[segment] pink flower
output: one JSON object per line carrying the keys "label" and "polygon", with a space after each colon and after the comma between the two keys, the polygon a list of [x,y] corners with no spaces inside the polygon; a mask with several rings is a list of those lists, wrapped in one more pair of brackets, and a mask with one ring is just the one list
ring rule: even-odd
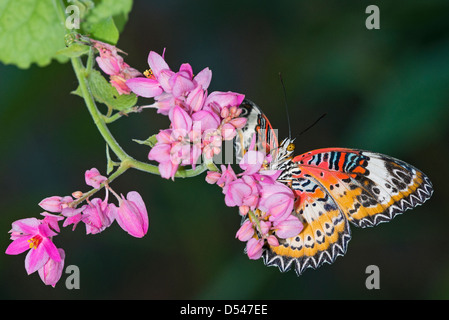
{"label": "pink flower", "polygon": [[276,220],[273,224],[273,229],[275,230],[277,238],[278,237],[284,239],[297,236],[302,230],[303,229],[303,225],[297,217],[293,215],[289,215],[285,220],[277,221]]}
{"label": "pink flower", "polygon": [[201,110],[196,112],[192,114],[192,120],[200,124],[201,132],[207,131],[211,131],[216,130],[219,126],[221,121],[220,117],[216,114],[210,111],[205,110]]}
{"label": "pink flower", "polygon": [[65,227],[71,224],[73,224],[72,232],[75,229],[77,225],[82,219],[83,218],[82,213],[87,206],[85,205],[83,206],[79,208],[73,208],[69,207],[64,209],[61,213],[66,219],[64,220],[63,227]]}
{"label": "pink flower", "polygon": [[43,199],[39,204],[44,210],[55,213],[59,213],[60,212],[65,208],[73,201],[72,197],[68,196],[63,197],[57,196],[54,196]]}
{"label": "pink flower", "polygon": [[127,194],[126,200],[122,194],[119,207],[115,213],[115,217],[118,223],[122,229],[128,232],[132,236],[140,238],[144,236],[148,232],[149,222],[148,215],[145,204],[142,198],[138,192],[132,191]]}
{"label": "pink flower", "polygon": [[173,131],[172,133],[174,140],[179,140],[179,138],[183,138],[189,133],[192,128],[192,120],[188,113],[181,108],[176,106],[170,110],[169,117]]}
{"label": "pink flower", "polygon": [[210,184],[215,184],[221,178],[222,174],[220,172],[214,171],[208,171],[205,180],[206,178],[206,182]]}
{"label": "pink flower", "polygon": [[246,248],[246,252],[249,258],[249,259],[256,260],[260,258],[263,252],[263,250],[264,240],[262,239],[251,238],[247,243]]}
{"label": "pink flower", "polygon": [[265,183],[261,182],[261,186],[262,186],[260,202],[258,208],[264,212],[270,215],[269,221],[278,221],[286,219],[290,215],[293,210],[294,200],[294,196],[293,192],[290,188],[283,184],[279,182],[275,181],[274,183]]}
{"label": "pink flower", "polygon": [[150,151],[148,157],[149,160],[154,160],[160,163],[158,166],[161,177],[167,179],[171,178],[173,179],[176,172],[178,168],[179,164],[172,161],[171,154],[172,144],[164,143],[157,143]]}
{"label": "pink flower", "polygon": [[205,101],[205,105],[211,108],[216,110],[220,114],[223,107],[239,106],[243,101],[245,96],[241,94],[228,91],[229,92],[225,92],[215,91],[210,94]]}
{"label": "pink flower", "polygon": [[102,176],[96,168],[92,168],[92,169],[86,171],[85,174],[85,180],[86,184],[95,188],[96,189],[100,188],[101,183],[105,182],[107,179],[106,177]]}
{"label": "pink flower", "polygon": [[130,89],[131,91],[140,96],[147,98],[151,98],[162,94],[163,90],[158,81],[153,78],[149,78],[138,77],[127,80],[125,83]]}
{"label": "pink flower", "polygon": [[8,247],[5,254],[16,255],[24,252],[29,249],[29,251],[25,259],[25,268],[28,274],[32,273],[43,267],[47,262],[49,258],[57,262],[61,262],[61,257],[56,247],[50,238],[58,234],[51,230],[47,224],[35,218],[27,218],[25,219],[18,220],[12,223],[12,229],[10,230],[12,243]]}
{"label": "pink flower", "polygon": [[96,234],[101,232],[111,225],[114,219],[115,211],[116,207],[107,203],[107,198],[103,202],[100,198],[95,198],[89,202],[89,205],[84,208],[83,213],[81,220],[85,223],[86,227],[86,234]]}
{"label": "pink flower", "polygon": [[55,215],[45,212],[41,213],[41,215],[45,217],[44,218],[42,221],[48,225],[51,229],[57,232],[60,232],[59,224],[58,223],[59,221],[64,219],[64,217],[59,215]]}
{"label": "pink flower", "polygon": [[252,238],[255,232],[254,231],[254,227],[251,221],[250,220],[246,220],[239,229],[236,234],[236,239],[237,237],[240,241],[245,242]]}
{"label": "pink flower", "polygon": [[233,181],[225,186],[223,189],[225,196],[225,201],[226,205],[230,207],[235,206],[245,206],[253,210],[257,207],[259,200],[259,190],[257,182],[253,177],[249,176],[243,176],[243,177]]}
{"label": "pink flower", "polygon": [[126,85],[126,81],[143,75],[139,71],[129,66],[118,53],[119,51],[122,53],[124,52],[114,46],[98,41],[90,39],[90,40],[93,45],[99,52],[100,56],[96,57],[97,64],[103,71],[110,76],[110,81],[111,85],[115,87],[120,95],[123,94],[129,94],[132,90]]}
{"label": "pink flower", "polygon": [[246,152],[239,164],[240,168],[244,170],[243,174],[247,175],[251,175],[257,173],[261,168],[265,159],[265,155],[262,153],[263,152],[250,150],[251,151]]}
{"label": "pink flower", "polygon": [[44,266],[39,269],[38,273],[41,279],[46,285],[50,285],[55,288],[56,283],[60,280],[62,273],[64,265],[65,253],[63,249],[58,249],[59,254],[61,258],[62,259],[58,262],[52,259],[48,259]]}
{"label": "pink flower", "polygon": [[221,169],[222,173],[220,179],[217,180],[217,184],[222,187],[237,179],[237,176],[232,168],[230,164],[228,164],[228,166],[221,165]]}

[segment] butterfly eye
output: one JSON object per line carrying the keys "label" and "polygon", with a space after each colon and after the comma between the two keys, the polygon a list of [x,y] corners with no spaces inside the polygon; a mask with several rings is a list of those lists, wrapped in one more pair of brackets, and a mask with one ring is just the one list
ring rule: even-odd
{"label": "butterfly eye", "polygon": [[295,149],[295,144],[291,143],[287,146],[287,151],[294,151]]}

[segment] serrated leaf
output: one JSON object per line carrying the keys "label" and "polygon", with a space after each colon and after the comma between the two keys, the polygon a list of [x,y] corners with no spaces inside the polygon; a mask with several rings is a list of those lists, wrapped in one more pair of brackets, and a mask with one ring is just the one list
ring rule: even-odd
{"label": "serrated leaf", "polygon": [[31,64],[35,63],[40,66],[44,66],[49,64],[53,58],[63,61],[67,61],[67,57],[61,56],[56,56],[56,52],[65,47],[64,39],[65,29],[59,18],[57,10],[52,0],[1,0],[0,5],[0,61],[6,64],[12,64],[16,65],[20,68],[29,68]]}
{"label": "serrated leaf", "polygon": [[90,46],[85,45],[78,43],[74,43],[70,45],[70,46],[63,49],[57,51],[56,54],[59,55],[63,55],[70,58],[74,57],[78,57],[82,55],[87,54],[89,51]]}
{"label": "serrated leaf", "polygon": [[137,100],[137,96],[133,93],[126,95],[127,94],[120,95],[117,91],[101,74],[98,70],[91,70],[88,77],[89,86],[94,97],[98,102],[106,104],[107,106],[119,111],[124,111],[131,108],[136,104]]}

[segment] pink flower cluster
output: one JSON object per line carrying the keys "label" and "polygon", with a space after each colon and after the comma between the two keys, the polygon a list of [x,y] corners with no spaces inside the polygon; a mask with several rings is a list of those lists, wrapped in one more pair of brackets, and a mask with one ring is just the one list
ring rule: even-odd
{"label": "pink flower cluster", "polygon": [[[241,215],[248,217],[237,232],[236,236],[240,241],[247,242],[246,253],[250,259],[258,259],[262,254],[265,242],[272,246],[279,246],[279,239],[284,239],[298,235],[304,227],[298,218],[292,214],[294,203],[294,195],[291,189],[277,180],[282,171],[278,170],[270,170],[266,169],[270,161],[270,157],[259,151],[250,150],[243,157],[239,165],[243,172],[237,175],[230,166],[221,165],[221,172],[209,171],[206,178],[207,182],[211,184],[215,183],[223,188],[226,205],[232,207],[237,206]],[[248,214],[251,210],[252,214]]]}
{"label": "pink flower cluster", "polygon": [[130,94],[131,92],[130,88],[126,85],[126,81],[132,78],[142,76],[142,74],[137,70],[129,66],[118,53],[124,53],[116,47],[103,42],[98,41],[90,39],[90,42],[94,45],[92,46],[98,50],[99,54],[96,58],[98,65],[104,72],[110,76],[110,81],[111,85],[115,87],[120,95],[123,94]]}
{"label": "pink flower cluster", "polygon": [[[103,182],[106,187],[106,196],[104,200],[97,198],[90,200],[86,198],[87,204],[77,208],[77,201],[70,196],[54,196],[43,199],[38,205],[46,211],[41,214],[44,219],[30,218],[21,219],[12,223],[10,240],[14,241],[6,248],[6,254],[17,255],[29,250],[25,260],[25,269],[29,275],[37,270],[43,282],[54,287],[61,277],[64,264],[65,253],[63,249],[57,248],[52,239],[60,233],[59,222],[64,220],[63,227],[73,224],[73,230],[80,221],[85,224],[87,234],[96,234],[102,232],[115,221],[126,231],[134,237],[143,237],[148,231],[149,221],[146,207],[139,193],[132,191],[128,193],[126,199],[122,194],[119,198],[107,184],[107,178],[101,175],[97,169],[93,168],[85,173],[86,184],[98,189]],[[108,203],[109,190],[115,195],[119,204],[118,208],[114,203]],[[82,192],[74,192],[74,195],[82,196]]]}
{"label": "pink flower cluster", "polygon": [[239,117],[241,113],[239,106],[244,99],[244,95],[232,92],[213,92],[208,94],[207,90],[211,81],[212,73],[207,67],[194,76],[191,65],[187,63],[182,64],[177,72],[172,71],[162,56],[151,50],[148,57],[149,70],[144,73],[146,77],[137,77],[127,80],[126,84],[135,94],[147,98],[154,98],[155,102],[147,107],[157,108],[158,113],[168,116],[171,122],[169,129],[161,130],[157,136],[157,142],[149,153],[148,158],[159,163],[159,170],[162,177],[168,179],[173,179],[179,166],[191,165],[193,169],[202,154],[210,160],[215,154],[220,154],[222,141],[233,139],[236,134],[236,130],[242,128],[246,123],[246,118]]}

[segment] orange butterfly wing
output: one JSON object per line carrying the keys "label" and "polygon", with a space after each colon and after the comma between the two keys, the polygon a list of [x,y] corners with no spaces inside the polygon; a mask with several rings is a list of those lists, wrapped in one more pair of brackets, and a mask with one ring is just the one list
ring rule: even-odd
{"label": "orange butterfly wing", "polygon": [[385,155],[366,151],[341,148],[329,148],[316,150],[294,157],[282,175],[282,179],[292,188],[296,196],[295,213],[304,224],[304,230],[296,237],[286,239],[277,247],[269,247],[263,256],[265,264],[278,266],[282,272],[294,267],[299,275],[307,268],[317,268],[324,263],[332,263],[336,258],[346,252],[347,244],[351,236],[348,222],[360,227],[371,227],[390,220],[407,210],[417,206],[429,199],[433,192],[432,184],[426,175],[407,163]]}

